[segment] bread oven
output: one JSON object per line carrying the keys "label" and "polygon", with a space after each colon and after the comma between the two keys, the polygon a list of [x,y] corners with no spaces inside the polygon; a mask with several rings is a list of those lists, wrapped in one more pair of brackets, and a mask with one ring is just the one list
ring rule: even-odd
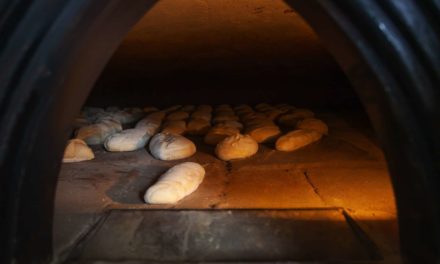
{"label": "bread oven", "polygon": [[[357,1],[269,1],[265,0],[221,1],[78,1],[17,3],[4,7],[8,11],[0,32],[9,37],[0,58],[11,66],[3,71],[2,120],[4,124],[0,160],[2,175],[9,175],[2,186],[3,242],[2,263],[276,262],[409,263],[437,263],[439,250],[438,165],[438,93],[434,88],[438,82],[438,33],[432,25],[439,9],[435,3]],[[415,28],[423,28],[423,35]]]}

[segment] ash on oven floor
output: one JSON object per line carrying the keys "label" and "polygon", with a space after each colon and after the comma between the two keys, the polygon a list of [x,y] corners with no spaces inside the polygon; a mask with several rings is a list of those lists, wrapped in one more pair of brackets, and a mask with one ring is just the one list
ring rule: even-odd
{"label": "ash on oven floor", "polygon": [[382,259],[375,245],[343,209],[325,209],[249,210],[111,210],[96,228],[90,232],[77,246],[71,258],[71,263],[118,263],[128,261],[169,262],[181,261],[185,262],[242,261],[369,261]]}

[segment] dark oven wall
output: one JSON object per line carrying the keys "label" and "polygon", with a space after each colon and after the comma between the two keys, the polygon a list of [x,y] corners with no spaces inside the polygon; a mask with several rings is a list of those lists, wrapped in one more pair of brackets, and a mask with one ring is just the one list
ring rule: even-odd
{"label": "dark oven wall", "polygon": [[128,34],[104,70],[88,100],[87,105],[106,106],[110,105],[127,106],[141,106],[151,104],[158,106],[186,103],[200,104],[205,103],[217,104],[224,103],[231,103],[288,102],[298,106],[311,107],[359,106],[359,102],[348,82],[337,64],[324,48],[313,31],[294,10],[281,1],[186,1],[168,0],[157,3]]}

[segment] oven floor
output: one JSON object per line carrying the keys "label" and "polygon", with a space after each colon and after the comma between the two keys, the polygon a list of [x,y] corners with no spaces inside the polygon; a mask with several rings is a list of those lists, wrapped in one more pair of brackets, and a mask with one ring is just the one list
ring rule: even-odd
{"label": "oven floor", "polygon": [[[55,210],[54,237],[55,253],[59,261],[71,258],[73,249],[90,240],[90,234],[99,229],[102,219],[116,211],[132,210],[145,216],[160,209],[172,209],[177,213],[195,209],[199,211],[216,209],[220,212],[241,209],[269,209],[280,211],[288,209],[297,210],[315,209],[320,208],[341,210],[355,222],[377,248],[382,257],[379,262],[390,263],[399,263],[398,237],[395,204],[385,161],[381,151],[365,131],[361,132],[355,125],[336,115],[324,113],[318,116],[329,124],[330,134],[317,143],[295,152],[287,153],[276,151],[269,145],[261,145],[258,154],[248,159],[229,162],[223,162],[213,155],[214,148],[203,144],[201,138],[192,138],[196,143],[198,150],[194,156],[185,160],[198,162],[205,167],[206,173],[204,181],[196,191],[176,204],[167,206],[147,205],[142,200],[143,192],[168,168],[182,161],[157,161],[145,150],[121,153],[108,153],[99,147],[95,149],[96,159],[88,162],[63,164],[59,177]],[[328,235],[338,236],[338,232],[330,230]],[[306,236],[306,232],[299,235]],[[345,243],[350,243],[349,238]]]}

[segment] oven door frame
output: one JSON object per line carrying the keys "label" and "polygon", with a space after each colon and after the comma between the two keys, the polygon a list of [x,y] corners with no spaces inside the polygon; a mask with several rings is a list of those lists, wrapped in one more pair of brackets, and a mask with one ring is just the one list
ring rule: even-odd
{"label": "oven door frame", "polygon": [[[63,150],[74,118],[85,101],[94,83],[122,39],[131,28],[156,1],[152,0],[63,0],[18,0],[0,4],[0,40],[0,123],[0,221],[1,249],[0,262],[5,263],[47,263],[52,261],[52,219],[56,184]],[[372,0],[331,1],[326,0],[286,0],[309,23],[346,73],[363,103],[385,152],[391,176],[397,203],[402,255],[407,263],[438,263],[440,259],[440,151],[440,99],[438,87],[440,83],[439,51],[440,45],[439,28],[440,6],[434,1],[392,0],[388,1]]]}

